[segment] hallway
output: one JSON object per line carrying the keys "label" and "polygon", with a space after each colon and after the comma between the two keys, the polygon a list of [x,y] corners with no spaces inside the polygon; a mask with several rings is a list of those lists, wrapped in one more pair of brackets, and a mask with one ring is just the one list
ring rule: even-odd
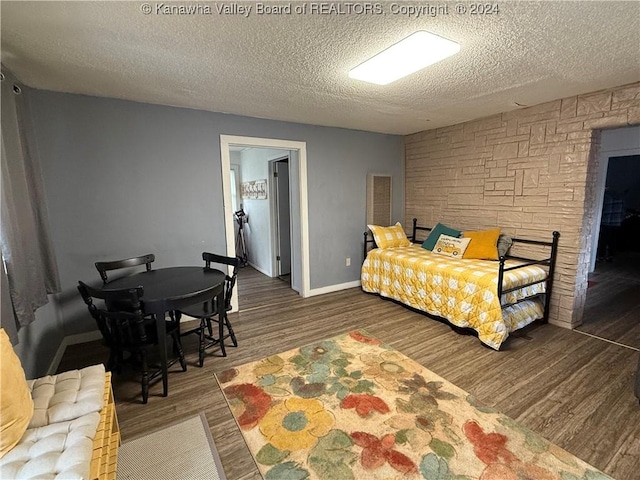
{"label": "hallway", "polygon": [[596,336],[640,351],[640,252],[627,251],[619,254],[612,262],[598,262],[595,271],[589,276],[589,285],[583,318],[583,323],[575,329],[580,332]]}

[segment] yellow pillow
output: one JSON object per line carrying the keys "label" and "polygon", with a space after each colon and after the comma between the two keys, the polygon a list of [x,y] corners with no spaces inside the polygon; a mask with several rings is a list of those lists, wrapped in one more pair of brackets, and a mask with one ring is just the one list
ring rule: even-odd
{"label": "yellow pillow", "polygon": [[464,259],[478,259],[499,260],[497,245],[498,238],[500,234],[500,228],[481,231],[467,231],[463,232],[463,238],[470,238],[471,240],[463,256]]}
{"label": "yellow pillow", "polygon": [[411,245],[411,243],[406,236],[404,230],[398,221],[394,226],[384,227],[372,225],[367,225],[373,234],[376,245],[380,248],[385,248],[405,246]]}
{"label": "yellow pillow", "polygon": [[27,428],[34,411],[34,403],[19,359],[15,353],[8,336],[4,330],[0,328],[0,459],[19,442]]}

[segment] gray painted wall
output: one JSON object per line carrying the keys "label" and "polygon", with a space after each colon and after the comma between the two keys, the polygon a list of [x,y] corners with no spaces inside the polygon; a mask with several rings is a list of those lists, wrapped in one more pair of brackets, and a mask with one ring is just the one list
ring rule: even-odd
{"label": "gray painted wall", "polygon": [[64,338],[64,333],[60,317],[60,312],[54,295],[49,295],[50,302],[37,310],[35,321],[19,330],[18,334],[19,342],[13,347],[21,361],[27,380],[43,376],[53,372],[49,372],[53,358],[55,357]]}
{"label": "gray painted wall", "polygon": [[[77,294],[77,280],[99,281],[93,263],[154,252],[157,267],[200,263],[202,250],[225,251],[219,134],[223,134],[303,141],[307,143],[308,163],[308,191],[311,289],[359,280],[362,234],[366,226],[365,204],[366,174],[372,172],[393,174],[394,221],[402,219],[403,189],[403,137],[290,123],[109,99],[36,90],[30,92],[33,117],[53,231],[53,237],[64,293],[59,297],[60,312],[65,336],[96,330]],[[345,257],[352,257],[352,267],[345,267]]]}

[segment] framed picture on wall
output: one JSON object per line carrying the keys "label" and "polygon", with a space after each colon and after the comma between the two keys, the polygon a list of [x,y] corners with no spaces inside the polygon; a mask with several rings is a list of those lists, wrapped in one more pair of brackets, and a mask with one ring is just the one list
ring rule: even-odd
{"label": "framed picture on wall", "polygon": [[260,180],[256,180],[241,183],[241,195],[242,199],[267,199],[267,182],[265,178]]}

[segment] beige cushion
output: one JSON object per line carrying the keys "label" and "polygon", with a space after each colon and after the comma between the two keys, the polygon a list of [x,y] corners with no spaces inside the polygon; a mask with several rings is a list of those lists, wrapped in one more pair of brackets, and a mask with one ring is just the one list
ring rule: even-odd
{"label": "beige cushion", "polygon": [[93,442],[100,419],[100,413],[92,413],[71,421],[56,423],[38,428],[28,429],[25,433],[19,444],[0,460],[0,479],[23,479],[88,480],[90,476],[90,470],[93,451]]}
{"label": "beige cushion", "polygon": [[26,430],[34,410],[34,405],[21,363],[14,351],[8,336],[4,330],[0,328],[0,459],[19,442]]}
{"label": "beige cushion", "polygon": [[59,422],[69,421],[93,412],[98,412],[102,409],[104,401],[105,370],[102,363],[78,370],[74,370],[51,376],[47,376],[27,381],[35,406],[32,418],[29,424],[29,428],[40,427]]}

